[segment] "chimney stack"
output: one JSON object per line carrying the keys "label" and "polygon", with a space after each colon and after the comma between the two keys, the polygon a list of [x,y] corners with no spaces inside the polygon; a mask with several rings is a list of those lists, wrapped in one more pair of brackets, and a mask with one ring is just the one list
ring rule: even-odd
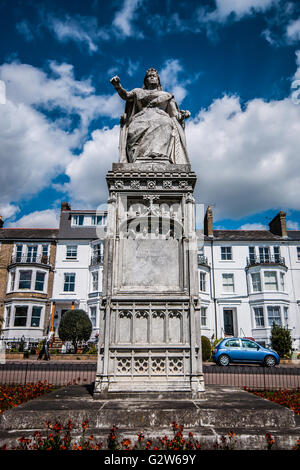
{"label": "chimney stack", "polygon": [[208,206],[207,209],[204,219],[204,235],[206,235],[210,237],[213,237],[213,212],[210,206]]}
{"label": "chimney stack", "polygon": [[61,205],[61,212],[64,211],[70,211],[71,209],[71,207],[69,203],[67,202],[62,202]]}
{"label": "chimney stack", "polygon": [[270,232],[276,235],[278,235],[285,238],[287,237],[286,218],[286,213],[282,211],[280,211],[273,219],[269,224],[269,228]]}

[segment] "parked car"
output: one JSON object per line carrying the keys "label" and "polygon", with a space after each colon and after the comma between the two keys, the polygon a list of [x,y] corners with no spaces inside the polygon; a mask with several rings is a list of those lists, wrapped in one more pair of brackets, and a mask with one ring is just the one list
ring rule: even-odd
{"label": "parked car", "polygon": [[212,358],[215,363],[221,366],[226,366],[232,363],[256,363],[261,364],[267,367],[273,367],[280,363],[280,357],[274,350],[263,347],[254,341],[244,338],[233,337],[229,338],[226,338],[220,341],[216,347],[214,348]]}

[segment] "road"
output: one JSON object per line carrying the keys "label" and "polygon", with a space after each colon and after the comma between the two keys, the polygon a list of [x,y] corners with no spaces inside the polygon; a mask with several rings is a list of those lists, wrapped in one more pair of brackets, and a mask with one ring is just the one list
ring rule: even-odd
{"label": "road", "polygon": [[[0,384],[25,383],[41,381],[46,381],[55,385],[66,385],[69,383],[90,383],[94,381],[96,370],[96,362],[78,362],[28,361],[22,361],[8,362],[5,364],[0,364]],[[270,388],[274,389],[285,388],[300,388],[300,367],[285,365],[278,366],[273,368],[267,368],[259,366],[243,365],[239,366],[233,365],[226,367],[220,367],[213,364],[204,364],[203,369],[206,384],[254,388]]]}

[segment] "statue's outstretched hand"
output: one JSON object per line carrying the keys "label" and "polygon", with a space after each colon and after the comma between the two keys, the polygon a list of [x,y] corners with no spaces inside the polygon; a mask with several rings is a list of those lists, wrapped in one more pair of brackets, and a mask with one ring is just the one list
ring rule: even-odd
{"label": "statue's outstretched hand", "polygon": [[115,76],[111,78],[110,83],[115,87],[120,85],[120,78],[117,76]]}

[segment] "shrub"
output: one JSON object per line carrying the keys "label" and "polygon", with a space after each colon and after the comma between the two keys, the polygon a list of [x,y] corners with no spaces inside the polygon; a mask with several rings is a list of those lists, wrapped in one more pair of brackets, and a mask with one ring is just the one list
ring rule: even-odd
{"label": "shrub", "polygon": [[208,361],[211,357],[211,347],[210,340],[205,336],[201,336],[202,354],[202,360],[204,361]]}
{"label": "shrub", "polygon": [[63,341],[70,341],[74,348],[74,352],[77,354],[78,344],[83,341],[88,341],[91,335],[92,331],[92,324],[88,316],[84,310],[76,309],[66,311],[60,322],[58,330],[59,338]]}
{"label": "shrub", "polygon": [[271,336],[271,345],[274,350],[278,353],[280,357],[289,356],[291,352],[292,346],[292,341],[290,332],[288,329],[274,323],[273,324]]}

